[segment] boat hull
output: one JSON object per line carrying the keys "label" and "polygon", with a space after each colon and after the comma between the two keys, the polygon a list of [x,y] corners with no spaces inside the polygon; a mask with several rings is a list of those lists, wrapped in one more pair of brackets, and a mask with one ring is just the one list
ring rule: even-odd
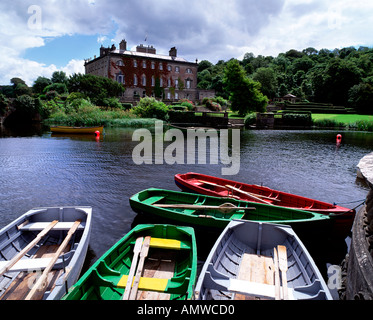
{"label": "boat hull", "polygon": [[104,126],[90,127],[81,127],[61,126],[51,126],[50,129],[52,133],[56,133],[73,134],[93,134],[97,131],[101,134],[102,134]]}
{"label": "boat hull", "polygon": [[202,174],[190,172],[185,174],[175,174],[175,183],[180,189],[187,192],[191,192],[218,197],[230,197],[245,201],[266,203],[278,206],[314,212],[331,216],[334,222],[333,233],[337,236],[341,236],[345,237],[350,233],[355,216],[355,210],[317,200],[296,195],[256,185],[252,185],[230,180]]}
{"label": "boat hull", "polygon": [[[288,226],[248,221],[233,220],[226,227],[217,240],[203,266],[195,288],[195,300],[233,300],[282,299],[286,298],[297,300],[332,300],[332,296],[315,263],[305,247],[292,228]],[[280,270],[276,265],[277,256],[280,252],[280,246],[286,247],[286,278],[280,274],[282,266],[280,261]],[[276,282],[278,286],[278,290],[276,295]]]}
{"label": "boat hull", "polygon": [[[320,232],[329,230],[331,221],[328,216],[305,211],[273,206],[257,203],[202,195],[198,194],[151,188],[142,191],[132,196],[129,201],[132,208],[135,212],[158,217],[196,227],[202,227],[219,230],[223,229],[232,219],[241,219],[274,223],[288,224],[303,234],[309,233],[314,236],[314,229]],[[215,209],[205,209],[206,206],[213,206],[217,207],[225,203],[230,203],[237,207],[243,208],[248,207],[254,208],[254,210],[238,210],[228,213],[223,213],[219,210]],[[158,206],[173,204],[181,204],[194,205],[200,203],[201,209],[164,208]]]}
{"label": "boat hull", "polygon": [[79,280],[62,299],[67,300],[121,300],[125,292],[131,267],[134,262],[134,249],[137,238],[151,236],[149,251],[146,257],[143,272],[139,281],[139,286],[136,300],[174,300],[184,300],[193,298],[193,289],[195,284],[197,271],[197,251],[194,231],[192,228],[167,225],[137,225],[101,257]]}
{"label": "boat hull", "polygon": [[[28,283],[34,271],[42,272],[46,265],[44,263],[40,264],[44,259],[49,259],[61,244],[65,237],[70,227],[75,221],[80,220],[79,226],[73,235],[67,247],[62,253],[63,253],[57,260],[51,272],[52,278],[44,295],[37,295],[32,299],[47,300],[58,300],[65,294],[68,288],[76,282],[81,272],[85,259],[88,248],[91,231],[91,223],[92,207],[49,207],[47,208],[37,208],[30,210],[8,225],[0,230],[0,249],[1,255],[0,264],[3,266],[14,257],[33,240],[43,227],[54,220],[58,220],[56,226],[45,235],[38,243],[38,244],[28,251],[28,255],[23,257],[13,268],[0,277],[0,285],[4,290],[0,297],[0,299],[7,300],[22,300],[27,296],[30,290],[24,283]],[[40,266],[35,266],[37,261]]]}

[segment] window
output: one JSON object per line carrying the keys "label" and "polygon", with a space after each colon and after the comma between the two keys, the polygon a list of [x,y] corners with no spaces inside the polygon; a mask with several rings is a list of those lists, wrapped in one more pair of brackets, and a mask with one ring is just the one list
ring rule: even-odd
{"label": "window", "polygon": [[167,68],[168,71],[172,71],[172,66],[168,65]]}
{"label": "window", "polygon": [[171,100],[169,99],[171,99],[171,93],[169,91],[167,94],[167,99]]}
{"label": "window", "polygon": [[179,99],[179,95],[176,91],[175,95],[175,99],[178,100]]}
{"label": "window", "polygon": [[152,76],[151,80],[151,84],[154,88],[155,84],[155,78],[156,77]]}
{"label": "window", "polygon": [[175,81],[175,88],[178,88],[179,86],[179,81],[177,78]]}
{"label": "window", "polygon": [[167,86],[170,87],[171,87],[171,79],[168,79]]}
{"label": "window", "polygon": [[143,68],[146,68],[146,61],[144,60],[142,64]]}
{"label": "window", "polygon": [[142,77],[142,85],[145,86],[146,86],[146,77],[144,74]]}
{"label": "window", "polygon": [[163,64],[161,62],[159,65],[159,70],[163,70]]}
{"label": "window", "polygon": [[124,81],[124,75],[122,74],[117,74],[116,77],[116,81],[119,83],[124,83],[122,84],[126,83]]}
{"label": "window", "polygon": [[163,87],[163,80],[164,79],[160,78],[160,87]]}
{"label": "window", "polygon": [[134,76],[134,86],[137,86],[138,85],[138,81],[136,73]]}
{"label": "window", "polygon": [[124,66],[124,64],[122,60],[120,60],[116,62],[116,65],[119,66]]}
{"label": "window", "polygon": [[186,82],[186,87],[187,89],[191,89],[191,80],[187,79]]}
{"label": "window", "polygon": [[134,67],[137,67],[137,60],[134,60],[133,63],[134,63]]}
{"label": "window", "polygon": [[155,69],[155,63],[153,62],[151,62],[151,69]]}
{"label": "window", "polygon": [[178,66],[175,67],[175,72],[180,72],[180,67]]}
{"label": "window", "polygon": [[187,68],[186,71],[186,73],[191,74],[192,74],[192,69],[191,68]]}

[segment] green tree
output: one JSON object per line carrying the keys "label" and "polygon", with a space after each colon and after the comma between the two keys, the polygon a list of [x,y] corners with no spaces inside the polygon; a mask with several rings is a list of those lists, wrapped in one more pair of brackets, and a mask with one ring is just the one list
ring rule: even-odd
{"label": "green tree", "polygon": [[5,95],[0,93],[0,115],[4,114],[9,103],[9,100]]}
{"label": "green tree", "polygon": [[263,95],[260,91],[260,83],[257,82],[247,77],[243,68],[239,63],[238,60],[232,59],[227,65],[225,71],[224,80],[225,90],[228,92],[231,103],[231,107],[232,111],[238,112],[240,116],[244,116],[251,111],[263,112],[268,101],[267,97]]}
{"label": "green tree", "polygon": [[75,74],[70,77],[68,83],[68,92],[79,92],[91,100],[91,102],[97,105],[104,105],[104,99],[112,97],[118,97],[125,90],[123,85],[111,79],[104,77],[97,76],[90,74],[85,75],[81,74]]}
{"label": "green tree", "polygon": [[68,79],[65,72],[61,71],[56,71],[52,74],[51,81],[53,83],[67,83]]}
{"label": "green tree", "polygon": [[55,91],[59,94],[69,93],[67,87],[65,83],[53,83],[45,87],[43,91],[44,93],[48,93],[50,91]]}
{"label": "green tree", "polygon": [[34,82],[33,86],[33,90],[34,92],[39,94],[43,93],[44,88],[51,84],[52,83],[51,80],[45,77],[39,76]]}
{"label": "green tree", "polygon": [[270,98],[274,97],[276,93],[277,83],[276,75],[273,69],[271,68],[258,68],[253,76],[253,80],[258,81],[261,85],[261,90],[263,94]]}
{"label": "green tree", "polygon": [[335,105],[348,105],[348,95],[349,89],[355,85],[359,84],[361,77],[361,71],[352,62],[344,60],[337,58],[332,61],[327,67],[325,71],[324,80],[323,84],[327,92],[327,101],[332,103]]}
{"label": "green tree", "polygon": [[349,96],[349,106],[353,108],[360,114],[373,114],[373,87],[371,84],[367,83],[361,83],[359,84],[354,86],[350,89],[348,94]]}

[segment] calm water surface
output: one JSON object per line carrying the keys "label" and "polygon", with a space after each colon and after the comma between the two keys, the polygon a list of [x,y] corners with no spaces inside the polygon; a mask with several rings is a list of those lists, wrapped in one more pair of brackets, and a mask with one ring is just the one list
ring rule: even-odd
{"label": "calm water surface", "polygon": [[[129,206],[129,198],[137,192],[150,187],[178,190],[173,180],[174,174],[191,171],[220,176],[222,165],[199,164],[169,165],[135,165],[132,158],[132,149],[140,143],[131,141],[134,129],[109,128],[98,142],[94,138],[83,136],[55,136],[47,131],[38,135],[22,137],[0,137],[0,228],[4,226],[31,208],[45,206],[87,205],[93,207],[93,222],[88,265],[92,263],[130,230],[136,216]],[[280,190],[343,205],[350,208],[355,207],[365,199],[369,188],[356,179],[356,166],[362,157],[373,151],[373,133],[343,132],[343,142],[340,148],[336,148],[336,135],[341,132],[329,131],[241,131],[241,166],[239,174],[228,178],[254,184],[261,184]],[[339,264],[343,257],[340,253],[335,257],[328,251],[330,263]]]}

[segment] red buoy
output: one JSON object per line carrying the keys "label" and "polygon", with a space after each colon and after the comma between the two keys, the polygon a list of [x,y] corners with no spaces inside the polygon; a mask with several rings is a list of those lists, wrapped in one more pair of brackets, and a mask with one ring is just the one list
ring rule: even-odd
{"label": "red buoy", "polygon": [[95,131],[95,136],[98,137],[100,136],[100,131]]}
{"label": "red buoy", "polygon": [[340,134],[338,134],[336,138],[336,141],[338,145],[341,144],[342,140],[342,135]]}

